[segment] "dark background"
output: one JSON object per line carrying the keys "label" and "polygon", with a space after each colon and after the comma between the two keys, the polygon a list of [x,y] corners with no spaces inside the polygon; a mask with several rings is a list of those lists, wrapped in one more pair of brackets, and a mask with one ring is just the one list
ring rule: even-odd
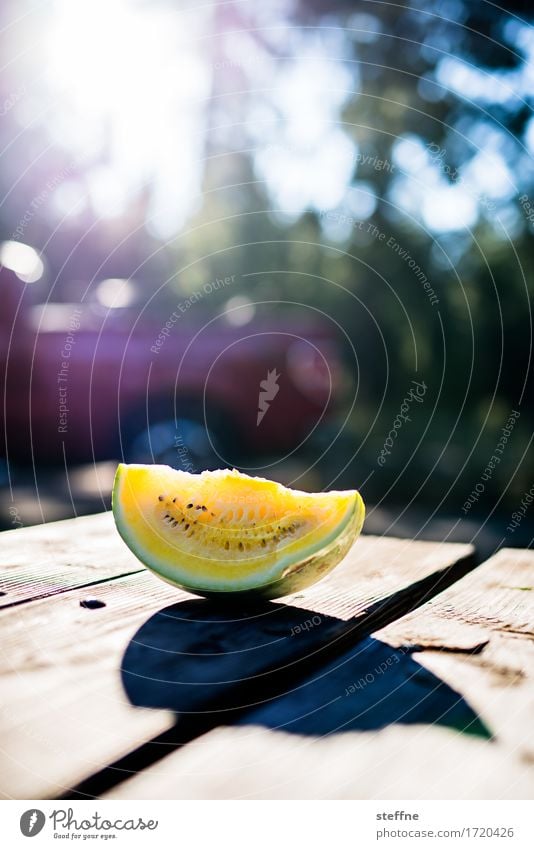
{"label": "dark background", "polygon": [[[476,541],[486,553],[499,545],[530,544],[534,511],[524,497],[532,486],[532,282],[534,215],[534,14],[527,4],[448,1],[407,6],[381,2],[219,3],[211,7],[161,2],[4,2],[1,8],[0,144],[1,334],[3,393],[2,524],[8,528],[105,508],[117,459],[157,460],[198,469],[227,463],[307,489],[359,487],[369,507],[368,531]],[[78,308],[69,393],[84,421],[94,423],[88,435],[71,411],[68,438],[58,428],[54,376]],[[265,432],[254,429],[260,382],[273,367],[279,374],[280,393],[265,416]],[[118,362],[139,393],[139,405],[131,407],[105,380]],[[414,380],[425,387],[421,401],[412,401],[389,452],[380,455]],[[149,349],[173,310],[188,303],[158,354]],[[146,374],[151,360],[163,371],[156,398]],[[187,388],[182,368],[184,348],[201,331],[188,358]],[[324,403],[325,358],[331,366],[329,404]],[[512,412],[514,424],[499,455],[494,454]],[[228,277],[233,283],[206,292],[205,284]],[[91,379],[102,380],[85,409]],[[91,444],[98,427],[110,440]]]}

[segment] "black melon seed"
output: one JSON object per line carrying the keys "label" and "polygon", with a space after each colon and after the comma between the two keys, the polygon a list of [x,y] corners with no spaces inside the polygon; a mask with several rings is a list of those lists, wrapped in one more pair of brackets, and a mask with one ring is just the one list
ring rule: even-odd
{"label": "black melon seed", "polygon": [[193,507],[193,503],[189,503],[188,505],[187,503],[187,508],[189,509]]}
{"label": "black melon seed", "polygon": [[164,496],[159,494],[158,499],[160,502],[164,501]]}
{"label": "black melon seed", "polygon": [[190,525],[191,524],[187,523],[185,525],[185,530],[187,531],[189,529]]}
{"label": "black melon seed", "polygon": [[227,551],[229,548],[229,543],[230,542],[226,541],[224,546]]}
{"label": "black melon seed", "polygon": [[244,549],[243,543],[240,541],[238,545],[240,551],[243,551]]}

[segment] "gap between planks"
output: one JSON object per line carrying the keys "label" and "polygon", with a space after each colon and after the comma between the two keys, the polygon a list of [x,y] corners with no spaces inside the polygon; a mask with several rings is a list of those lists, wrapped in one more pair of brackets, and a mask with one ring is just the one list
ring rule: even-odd
{"label": "gap between planks", "polygon": [[108,579],[142,572],[146,569],[125,546],[115,530],[112,514],[108,512],[24,528],[5,531],[0,534],[0,609],[59,594],[75,588],[96,586]]}

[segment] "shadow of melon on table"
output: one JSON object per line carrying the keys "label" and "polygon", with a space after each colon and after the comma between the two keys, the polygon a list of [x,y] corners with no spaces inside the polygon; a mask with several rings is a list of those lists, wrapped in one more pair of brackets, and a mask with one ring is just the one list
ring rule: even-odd
{"label": "shadow of melon on table", "polygon": [[440,725],[488,739],[492,735],[462,696],[416,661],[412,652],[402,647],[397,649],[368,635],[349,648],[339,642],[347,633],[347,621],[282,603],[271,602],[239,611],[219,606],[208,600],[192,599],[160,609],[141,626],[128,645],[121,666],[122,683],[130,701],[134,706],[167,709],[182,716],[199,717],[212,726],[231,723],[261,725],[301,734],[321,735],[357,730],[376,730],[395,723]]}

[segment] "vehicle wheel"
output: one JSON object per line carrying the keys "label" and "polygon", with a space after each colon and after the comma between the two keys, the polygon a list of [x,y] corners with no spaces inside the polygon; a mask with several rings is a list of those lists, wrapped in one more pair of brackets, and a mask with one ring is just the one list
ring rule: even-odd
{"label": "vehicle wheel", "polygon": [[199,472],[205,469],[213,469],[230,464],[237,459],[234,449],[233,429],[227,417],[222,414],[212,416],[209,428],[205,423],[203,411],[198,404],[183,404],[176,417],[166,402],[163,406],[156,405],[147,417],[146,410],[142,410],[142,416],[132,416],[123,439],[124,458],[127,463],[153,463],[169,465],[174,468],[192,472]]}

